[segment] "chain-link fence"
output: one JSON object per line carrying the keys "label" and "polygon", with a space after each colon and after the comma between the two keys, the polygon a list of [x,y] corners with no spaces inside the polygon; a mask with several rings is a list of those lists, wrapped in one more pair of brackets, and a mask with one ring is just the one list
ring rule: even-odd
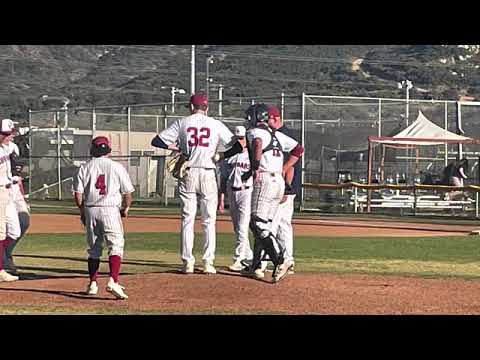
{"label": "chain-link fence", "polygon": [[[436,101],[353,97],[302,95],[286,95],[282,93],[277,96],[246,98],[235,97],[211,100],[209,115],[221,120],[231,129],[236,125],[245,124],[244,113],[251,103],[262,102],[279,106],[285,123],[292,131],[293,135],[305,148],[302,179],[304,183],[336,183],[346,172],[353,181],[365,182],[367,175],[367,136],[393,136],[415,121],[420,110],[431,121],[442,128],[457,133],[464,132],[467,137],[480,138],[480,130],[475,123],[480,111],[480,104],[459,107],[455,101]],[[177,182],[164,168],[170,152],[151,147],[150,142],[154,136],[178,119],[191,114],[187,100],[175,103],[144,104],[90,108],[62,109],[29,112],[28,136],[23,137],[28,144],[27,190],[32,198],[72,198],[72,179],[81,164],[89,159],[89,148],[92,137],[102,135],[109,137],[112,143],[112,158],[122,163],[128,171],[136,188],[135,199],[151,199],[165,205],[178,202]],[[384,158],[382,181],[387,182],[404,178],[408,182],[427,172],[440,173],[447,163],[457,157],[458,145],[422,147],[421,154],[411,150],[398,150],[387,149],[383,155],[379,147],[374,150],[374,174],[379,177],[380,158]],[[478,149],[473,145],[464,145],[462,150],[467,157],[472,160],[470,168],[473,183],[478,183]],[[302,206],[307,208],[321,197],[317,189],[305,189],[302,198]],[[459,128],[457,111],[462,121]]]}
{"label": "chain-link fence", "polygon": [[[336,183],[349,179],[362,183],[367,182],[368,150],[368,136],[390,137],[396,135],[414,122],[420,111],[432,122],[441,128],[454,133],[462,133],[466,136],[477,139],[480,135],[480,129],[475,123],[480,111],[480,103],[470,103],[468,107],[464,106],[459,109],[457,101],[413,100],[399,99],[304,95],[302,123],[304,126],[303,135],[306,152],[303,161],[303,183]],[[441,177],[443,170],[448,163],[458,158],[459,154],[470,159],[469,182],[476,185],[479,181],[478,170],[478,145],[463,145],[463,149],[457,144],[444,145],[444,144],[406,149],[377,146],[373,146],[373,164],[372,168],[374,182],[389,183],[405,183],[410,184],[422,182],[427,176],[435,178]],[[302,208],[318,208],[321,203],[343,203],[332,198],[338,197],[337,192],[312,189],[304,189],[302,200]],[[458,121],[459,115],[463,122],[459,125]]]}

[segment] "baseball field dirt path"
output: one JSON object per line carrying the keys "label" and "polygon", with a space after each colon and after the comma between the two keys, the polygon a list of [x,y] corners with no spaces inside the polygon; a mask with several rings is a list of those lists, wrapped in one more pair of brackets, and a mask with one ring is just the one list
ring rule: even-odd
{"label": "baseball field dirt path", "polygon": [[[297,236],[323,236],[330,237],[341,236],[350,237],[354,236],[361,237],[385,236],[398,237],[421,236],[460,236],[469,234],[471,230],[478,227],[471,225],[443,225],[422,223],[392,222],[380,220],[355,220],[339,217],[334,219],[293,219],[294,231]],[[33,214],[29,233],[83,233],[84,231],[80,223],[79,217],[74,215]],[[179,215],[146,216],[133,216],[124,220],[125,232],[178,232],[181,227]],[[217,233],[234,233],[230,217],[221,215],[217,220]],[[201,231],[200,223],[196,220],[195,231]]]}

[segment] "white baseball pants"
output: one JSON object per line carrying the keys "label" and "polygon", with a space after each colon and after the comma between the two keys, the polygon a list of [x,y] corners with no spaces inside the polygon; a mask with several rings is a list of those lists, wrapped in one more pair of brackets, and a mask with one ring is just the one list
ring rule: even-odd
{"label": "white baseball pants", "polygon": [[294,201],[296,194],[287,195],[287,199],[284,203],[280,204],[273,220],[272,225],[272,233],[276,236],[279,248],[284,252],[284,259],[290,261],[294,261],[293,250],[293,233],[292,220],[294,209]]}
{"label": "white baseball pants", "polygon": [[268,237],[272,228],[272,222],[284,193],[285,184],[281,173],[260,172],[259,179],[254,183],[252,195],[252,218],[258,217],[265,222],[257,221],[256,224],[260,231],[262,237]]}
{"label": "white baseball pants", "polygon": [[195,263],[195,257],[193,256],[194,234],[194,225],[197,208],[197,195],[200,204],[201,222],[203,228],[204,240],[204,251],[203,260],[208,262],[213,263],[215,257],[216,239],[216,215],[218,200],[218,194],[216,173],[215,169],[194,168],[190,168],[179,182],[179,192],[181,203],[182,222],[181,237],[181,257],[184,262]]}
{"label": "white baseball pants", "polygon": [[123,257],[124,247],[124,235],[123,226],[119,209],[118,207],[85,207],[85,223],[87,239],[87,243],[89,247],[87,251],[89,258],[96,259],[100,259],[103,251],[104,241],[106,242],[109,256],[118,256]]}
{"label": "white baseball pants", "polygon": [[11,200],[10,190],[6,188],[4,187],[6,186],[0,186],[0,241],[2,241],[6,239],[7,231],[7,223],[6,216],[7,218],[6,211],[7,207]]}
{"label": "white baseball pants", "polygon": [[233,224],[235,235],[235,247],[233,259],[234,261],[247,260],[251,260],[253,257],[253,253],[249,241],[249,226],[251,210],[252,188],[234,191],[230,186],[227,190],[230,207],[230,212]]}

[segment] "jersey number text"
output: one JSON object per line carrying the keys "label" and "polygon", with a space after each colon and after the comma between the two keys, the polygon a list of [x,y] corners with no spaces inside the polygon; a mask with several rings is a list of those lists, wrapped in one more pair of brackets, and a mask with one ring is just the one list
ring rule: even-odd
{"label": "jersey number text", "polygon": [[[198,129],[194,127],[190,127],[186,129],[189,134],[190,138],[187,144],[191,147],[199,146],[204,147],[208,147],[209,145],[208,140],[210,136],[210,129],[205,127],[203,128]],[[199,135],[200,132],[200,137]]]}
{"label": "jersey number text", "polygon": [[101,175],[99,175],[97,179],[95,184],[95,188],[100,190],[99,194],[101,195],[105,195],[107,194],[105,180],[105,175],[103,174]]}

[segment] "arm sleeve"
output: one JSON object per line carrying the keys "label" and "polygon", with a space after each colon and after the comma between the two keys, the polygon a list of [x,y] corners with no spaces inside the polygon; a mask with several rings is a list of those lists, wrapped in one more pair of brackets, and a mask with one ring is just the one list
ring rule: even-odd
{"label": "arm sleeve", "polygon": [[161,132],[158,136],[165,144],[170,145],[175,143],[179,137],[180,133],[180,121],[178,120],[175,122],[166,129]]}
{"label": "arm sleeve", "polygon": [[243,151],[243,147],[237,140],[230,149],[224,152],[224,158],[228,158],[233,156]]}
{"label": "arm sleeve", "polygon": [[229,174],[229,168],[227,162],[228,161],[223,160],[220,164],[220,193],[226,193],[226,185],[228,180]]}

